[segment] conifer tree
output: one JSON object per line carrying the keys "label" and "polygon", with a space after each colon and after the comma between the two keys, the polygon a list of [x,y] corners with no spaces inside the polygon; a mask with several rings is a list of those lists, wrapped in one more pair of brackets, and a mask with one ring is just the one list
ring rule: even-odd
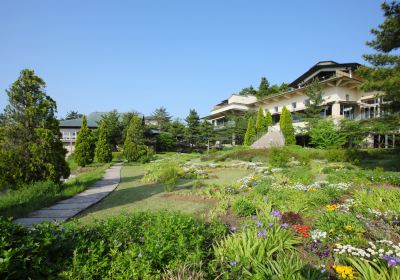
{"label": "conifer tree", "polygon": [[256,122],[256,134],[259,136],[266,132],[267,128],[266,121],[263,111],[261,107],[259,107]]}
{"label": "conifer tree", "polygon": [[269,91],[268,93],[269,88],[269,84],[268,80],[264,77],[262,77],[261,80],[257,94],[257,98],[262,98],[268,95]]}
{"label": "conifer tree", "polygon": [[247,128],[244,138],[244,145],[246,146],[250,146],[253,142],[255,138],[256,133],[255,130],[254,122],[252,117],[249,117],[248,121]]}
{"label": "conifer tree", "polygon": [[266,110],[265,120],[266,126],[266,131],[268,131],[268,128],[273,125],[272,118],[272,116],[269,110]]}
{"label": "conifer tree", "polygon": [[78,134],[75,146],[74,157],[75,162],[80,166],[84,167],[85,166],[93,162],[94,158],[95,147],[92,134],[91,131],[87,125],[87,123],[86,116],[82,116],[82,123],[81,128]]}
{"label": "conifer tree", "polygon": [[283,135],[285,139],[285,144],[288,145],[292,145],[296,143],[296,141],[294,133],[294,129],[292,121],[291,114],[284,105],[281,112],[280,121],[280,127]]}
{"label": "conifer tree", "polygon": [[108,130],[105,122],[101,121],[98,134],[98,139],[96,145],[95,153],[96,155],[97,161],[103,163],[107,163],[112,161],[112,146],[109,142],[109,139]]}
{"label": "conifer tree", "polygon": [[126,159],[131,162],[134,161],[138,161],[142,156],[146,155],[148,149],[146,145],[144,145],[144,130],[143,126],[139,117],[135,115],[131,119],[129,127],[126,136],[124,144],[124,148],[123,152]]}

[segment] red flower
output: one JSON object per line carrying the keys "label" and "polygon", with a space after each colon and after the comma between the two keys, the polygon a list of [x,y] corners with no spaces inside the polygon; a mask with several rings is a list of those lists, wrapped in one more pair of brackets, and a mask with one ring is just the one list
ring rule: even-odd
{"label": "red flower", "polygon": [[304,225],[294,225],[294,227],[293,227],[296,233],[300,235],[300,236],[304,238],[308,238],[309,236],[309,232],[310,230],[308,226]]}

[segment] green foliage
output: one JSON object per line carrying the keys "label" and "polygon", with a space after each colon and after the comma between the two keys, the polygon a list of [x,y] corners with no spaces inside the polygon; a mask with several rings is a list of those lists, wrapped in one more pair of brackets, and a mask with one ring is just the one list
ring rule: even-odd
{"label": "green foliage", "polygon": [[156,127],[163,131],[167,131],[169,127],[171,121],[171,117],[169,113],[167,111],[165,107],[159,107],[161,108],[157,108],[153,113],[152,116],[156,122],[157,123]]}
{"label": "green foliage", "polygon": [[190,217],[173,213],[165,212],[156,214],[142,213],[120,216],[85,227],[80,227],[73,224],[62,226],[47,224],[36,226],[32,232],[4,219],[0,220],[0,234],[2,238],[0,245],[0,255],[2,262],[0,269],[0,278],[13,279],[52,279],[56,278],[77,279],[149,279],[160,278],[163,269],[175,270],[187,263],[193,264],[193,269],[200,270],[202,263],[206,265],[212,254],[209,244],[224,233],[223,227],[218,224],[207,225]]}
{"label": "green foliage", "polygon": [[112,151],[112,147],[109,141],[108,133],[106,125],[103,121],[100,124],[99,130],[99,134],[96,146],[95,151],[96,158],[98,162],[105,163],[111,162],[113,158]]}
{"label": "green foliage", "polygon": [[254,89],[253,86],[249,86],[251,87],[244,88],[237,94],[241,95],[257,95],[257,90]]}
{"label": "green foliage", "polygon": [[143,156],[147,156],[149,150],[145,144],[144,146],[144,129],[141,120],[138,116],[133,116],[130,123],[129,127],[127,131],[126,138],[124,144],[124,150],[123,150],[125,158],[130,162],[135,161],[139,161]]}
{"label": "green foliage", "polygon": [[400,83],[400,57],[397,51],[400,46],[400,19],[400,3],[394,1],[390,3],[383,2],[381,6],[384,13],[385,19],[383,23],[376,29],[370,31],[376,37],[371,41],[366,43],[379,53],[374,54],[364,55],[364,58],[372,67],[363,66],[358,69],[358,72],[363,79],[362,89],[365,91],[376,91],[385,93],[385,103],[380,105],[384,110],[397,114],[400,110],[400,89],[398,86]]}
{"label": "green foliage", "polygon": [[192,109],[191,109],[188,116],[187,116],[185,120],[187,124],[187,127],[185,131],[185,137],[188,143],[191,147],[193,147],[197,146],[199,138],[198,136],[199,132],[200,119],[198,114],[196,110]]}
{"label": "green foliage", "polygon": [[176,140],[172,134],[170,133],[163,132],[156,136],[156,142],[157,152],[161,152],[170,151],[174,150],[175,146]]}
{"label": "green foliage", "polygon": [[83,117],[83,114],[81,114],[77,111],[75,111],[71,110],[73,111],[69,111],[66,116],[65,119],[65,120],[78,119]]}
{"label": "green foliage", "polygon": [[269,161],[270,165],[274,167],[286,167],[289,162],[289,154],[287,150],[283,148],[278,148],[272,147],[274,148],[270,148]]}
{"label": "green foliage", "polygon": [[374,262],[366,260],[362,260],[358,258],[354,257],[346,258],[346,263],[348,263],[354,267],[359,275],[360,279],[367,280],[385,280],[400,279],[400,271],[397,266],[395,267],[388,267],[385,261]]}
{"label": "green foliage", "polygon": [[185,127],[183,123],[178,119],[175,119],[170,125],[168,130],[176,141],[180,141],[179,140],[184,138],[185,132]]}
{"label": "green foliage", "polygon": [[214,140],[215,134],[214,128],[212,124],[209,122],[205,120],[199,124],[199,143],[203,145],[207,145],[208,148],[211,141],[212,142]]}
{"label": "green foliage", "polygon": [[308,130],[313,127],[314,123],[318,121],[321,117],[320,114],[322,110],[322,106],[323,100],[322,96],[323,92],[323,86],[318,79],[313,79],[313,81],[306,87],[305,92],[309,100],[308,104],[306,104],[306,107],[303,113],[299,115],[308,123]]}
{"label": "green foliage", "polygon": [[122,135],[123,129],[123,123],[119,120],[120,117],[116,109],[112,111],[107,113],[103,115],[102,114],[101,122],[105,124],[105,129],[107,129],[107,135],[108,139],[107,140],[112,146],[113,150],[116,150],[117,145],[121,144],[122,143],[123,133]]}
{"label": "green foliage", "polygon": [[266,130],[268,130],[268,126],[269,127],[273,125],[272,119],[272,116],[269,110],[266,110],[265,121],[266,126]]}
{"label": "green foliage", "polygon": [[269,84],[268,80],[264,77],[262,77],[261,80],[257,94],[257,98],[261,99],[262,98],[268,95]]}
{"label": "green foliage", "polygon": [[74,155],[74,159],[78,164],[78,165],[83,167],[93,162],[95,153],[95,146],[93,137],[91,131],[87,125],[87,123],[86,116],[82,116],[82,124],[76,140]]}
{"label": "green foliage", "polygon": [[310,143],[314,145],[318,148],[326,149],[329,148],[336,148],[342,146],[346,142],[345,135],[339,133],[331,119],[320,119],[310,130],[310,136],[311,138]]}
{"label": "green foliage", "polygon": [[250,117],[247,122],[247,129],[244,138],[244,143],[242,143],[246,146],[250,146],[253,142],[255,140],[256,134],[253,118],[251,117]]}
{"label": "green foliage", "polygon": [[36,76],[33,70],[23,69],[18,79],[6,91],[9,103],[4,109],[4,113],[1,118],[0,135],[0,189],[10,189],[17,188],[22,185],[49,179],[58,183],[61,177],[68,178],[70,170],[67,163],[65,157],[66,152],[60,139],[59,124],[55,115],[57,111],[56,102],[45,93],[45,83],[40,77]]}
{"label": "green foliage", "polygon": [[236,215],[246,217],[246,216],[250,216],[256,214],[256,207],[253,202],[248,199],[244,197],[238,197],[235,201],[232,206],[233,210]]}
{"label": "green foliage", "polygon": [[167,164],[163,166],[159,175],[159,181],[164,187],[164,191],[170,192],[173,191],[179,180],[181,176],[181,170],[177,165],[171,164]]}
{"label": "green foliage", "polygon": [[267,125],[266,120],[264,116],[263,109],[260,107],[259,106],[256,122],[256,134],[260,136],[263,134],[267,131]]}
{"label": "green foliage", "polygon": [[285,144],[288,145],[292,145],[296,143],[296,141],[294,131],[291,114],[287,109],[285,106],[283,106],[280,118],[280,128],[285,139]]}

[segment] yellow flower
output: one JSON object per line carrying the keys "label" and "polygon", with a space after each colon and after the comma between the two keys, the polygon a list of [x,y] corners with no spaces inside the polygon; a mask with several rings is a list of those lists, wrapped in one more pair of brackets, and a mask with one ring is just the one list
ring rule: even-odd
{"label": "yellow flower", "polygon": [[330,212],[332,212],[336,210],[339,206],[338,204],[333,204],[325,206],[326,210]]}
{"label": "yellow flower", "polygon": [[354,277],[353,268],[349,266],[333,265],[333,267],[336,272],[340,277],[340,279],[354,279]]}
{"label": "yellow flower", "polygon": [[347,231],[352,231],[353,229],[351,225],[346,225],[345,228]]}
{"label": "yellow flower", "polygon": [[313,192],[317,191],[317,189],[313,187],[311,187],[306,190],[309,192]]}

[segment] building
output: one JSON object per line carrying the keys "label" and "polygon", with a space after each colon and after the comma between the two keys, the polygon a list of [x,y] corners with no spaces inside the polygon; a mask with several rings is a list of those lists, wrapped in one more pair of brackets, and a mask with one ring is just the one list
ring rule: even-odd
{"label": "building", "polygon": [[[292,113],[293,123],[297,133],[300,133],[301,128],[305,126],[304,121],[299,118],[297,113],[303,112],[310,101],[305,93],[305,89],[313,80],[317,78],[323,86],[323,109],[320,116],[327,117],[331,117],[336,122],[343,118],[347,118],[356,120],[369,119],[379,117],[381,113],[380,105],[383,101],[378,92],[364,92],[359,89],[362,79],[358,77],[355,71],[360,64],[356,63],[345,63],[341,64],[333,61],[323,61],[316,64],[303,74],[290,83],[291,90],[286,92],[250,102],[248,97],[244,97],[241,104],[242,99],[235,99],[234,106],[229,106],[229,98],[227,104],[219,104],[214,107],[210,115],[204,118],[218,125],[234,109],[240,108],[241,112],[252,111],[256,111],[260,106],[264,111],[268,110],[271,114],[273,118],[273,130],[279,130],[279,120],[282,109],[285,106]],[[365,145],[371,147],[376,147],[380,145],[378,142],[384,142],[384,147],[391,147],[395,145],[395,136],[378,136],[371,135]]]}

